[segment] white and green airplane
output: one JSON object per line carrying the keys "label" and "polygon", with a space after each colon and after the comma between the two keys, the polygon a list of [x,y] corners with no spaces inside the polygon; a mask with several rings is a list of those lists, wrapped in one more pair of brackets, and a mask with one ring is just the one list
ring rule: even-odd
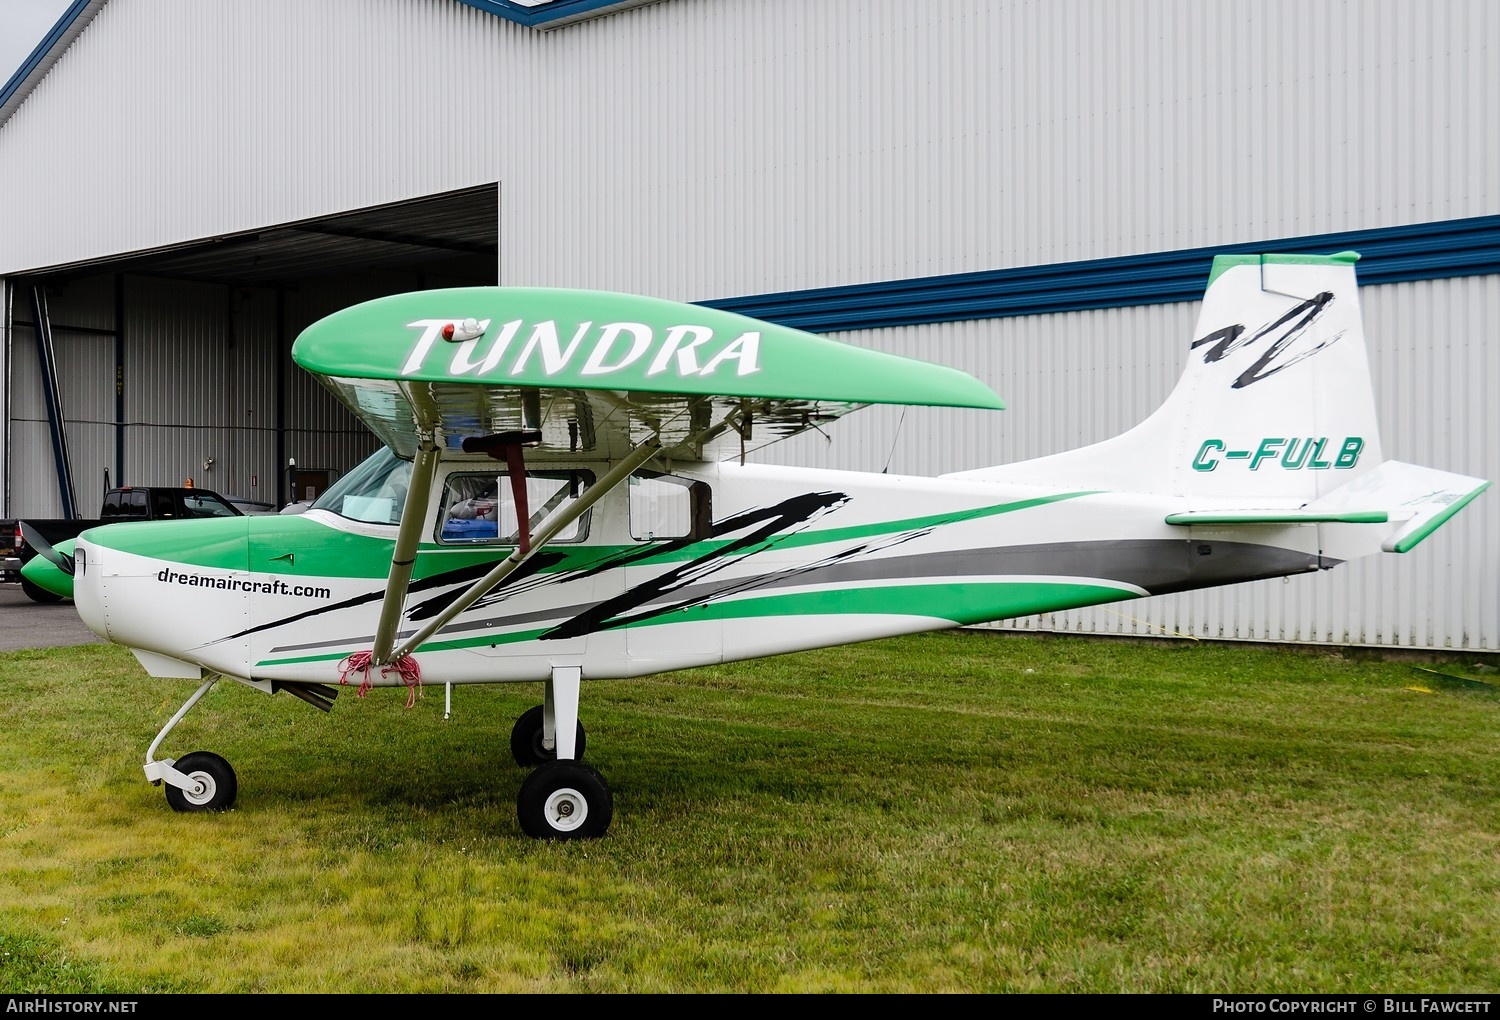
{"label": "white and green airplane", "polygon": [[340,479],[302,515],[115,524],[90,530],[27,564],[29,579],[73,600],[96,634],[130,648],[150,676],[203,681],[149,745],[144,772],[177,811],[226,810],[238,795],[235,771],[210,751],[157,759],[170,730],[222,677],[329,709],[340,687],[409,689],[425,684],[542,682],[543,700],[514,723],[510,747],[518,765],[533,767],[516,798],[519,827],[532,838],[571,839],[604,836],[615,812],[607,781],[583,759],[582,680],[617,679],[1323,569],[1375,552],[1408,553],[1490,482],[1383,459],[1359,310],[1354,253],[1216,257],[1182,379],[1159,410],[1122,436],[1059,455],[932,478],[745,464],[744,442],[800,432],[872,403],[1002,409],[1001,398],[972,376],[709,308],[621,294],[557,289],[465,288],[401,294],[350,307],[312,325],[296,339],[292,356],[367,424],[386,447]]}

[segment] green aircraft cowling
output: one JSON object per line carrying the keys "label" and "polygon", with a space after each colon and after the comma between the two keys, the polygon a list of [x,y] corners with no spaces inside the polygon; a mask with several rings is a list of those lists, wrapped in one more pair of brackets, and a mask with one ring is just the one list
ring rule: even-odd
{"label": "green aircraft cowling", "polygon": [[473,287],[421,291],[380,298],[341,310],[311,325],[298,336],[292,351],[296,364],[317,375],[336,378],[713,395],[717,396],[1004,409],[1004,401],[978,379],[954,368],[870,350],[722,310],[629,294],[552,288]]}
{"label": "green aircraft cowling", "polygon": [[[65,599],[72,599],[74,594],[74,578],[44,556],[38,555],[30,559],[22,566],[21,575],[24,579],[53,594]],[[75,540],[70,539],[57,543],[54,548],[57,553],[70,556],[74,553]]]}

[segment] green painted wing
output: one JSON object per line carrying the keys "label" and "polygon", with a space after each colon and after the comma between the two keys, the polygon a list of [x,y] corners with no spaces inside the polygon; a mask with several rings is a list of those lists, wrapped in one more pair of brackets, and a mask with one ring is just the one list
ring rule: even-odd
{"label": "green painted wing", "polygon": [[319,378],[384,441],[404,455],[415,449],[415,428],[438,427],[448,439],[541,426],[544,448],[611,456],[648,434],[660,433],[670,446],[738,407],[747,432],[778,437],[831,420],[860,406],[877,403],[1002,409],[1005,403],[983,383],[957,369],[874,351],[721,310],[639,296],[583,290],[480,287],[415,292],[376,299],[337,312],[307,327],[292,347],[295,362]]}

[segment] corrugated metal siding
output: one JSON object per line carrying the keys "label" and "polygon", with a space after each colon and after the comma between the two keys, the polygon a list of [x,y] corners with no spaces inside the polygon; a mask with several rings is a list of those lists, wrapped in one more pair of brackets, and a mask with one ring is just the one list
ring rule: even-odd
{"label": "corrugated metal siding", "polygon": [[1325,254],[1353,250],[1360,254],[1358,269],[1361,285],[1500,274],[1500,215],[1260,240],[1252,244],[1229,244],[1109,258],[717,299],[702,304],[818,333],[882,327],[1196,301],[1205,291],[1214,258],[1222,254]]}
{"label": "corrugated metal siding", "polygon": [[[610,288],[705,301],[1494,215],[1500,196],[1500,7],[1486,0],[1328,2],[1209,0],[818,0],[671,0],[542,34],[448,0],[263,0],[253,5],[170,0],[111,0],[0,131],[0,177],[10,190],[0,272],[21,272],[500,180],[501,282]],[[830,443],[816,437],[765,454],[839,466],[928,472],[1050,452],[1120,431],[1156,404],[1171,383],[1196,306],[1187,304],[864,331],[848,338],[974,369],[1013,402],[997,437],[974,415],[924,410],[864,412]],[[1092,632],[1500,649],[1494,511],[1479,503],[1415,552],[1331,574],[1015,623]],[[1495,422],[1480,381],[1498,378],[1485,331],[1496,318],[1495,277],[1367,289],[1389,454],[1500,479]],[[194,322],[143,306],[166,349],[227,374],[241,364],[224,351],[233,315],[212,298],[188,298]],[[312,457],[347,460],[359,434],[294,372],[285,379],[288,420]],[[192,425],[179,447],[137,456],[132,471],[202,461],[204,440],[260,400],[195,394]],[[96,399],[92,354],[69,385],[70,413]],[[164,376],[136,394],[180,425]],[[15,422],[11,479],[42,445]],[[311,317],[318,297],[292,297],[287,321]],[[266,332],[259,307],[239,320],[249,336]],[[75,452],[101,444],[75,426]],[[18,378],[28,340],[16,333]]]}
{"label": "corrugated metal siding", "polygon": [[760,449],[757,459],[773,462],[928,475],[969,469],[1055,453],[1112,437],[1142,420],[1163,401],[1180,374],[1196,318],[1197,302],[831,334],[848,343],[956,366],[988,382],[1006,401],[1008,409],[998,412],[944,408],[872,406],[830,425],[825,438],[812,433]]}
{"label": "corrugated metal siding", "polygon": [[[228,494],[275,503],[284,462],[277,456],[276,429],[284,428],[286,454],[305,468],[345,471],[378,446],[365,427],[289,359],[290,338],[318,317],[389,290],[381,281],[366,276],[325,280],[314,295],[290,294],[281,308],[275,291],[129,276],[123,277],[123,405],[124,463],[116,467],[115,348],[116,302],[113,277],[92,278],[48,289],[75,487],[81,516],[93,516],[106,471],[114,484],[174,485],[191,476],[196,484]],[[33,516],[62,515],[29,308],[29,289],[18,292],[10,414],[13,434],[11,513]],[[283,407],[277,408],[277,372],[282,373]]]}
{"label": "corrugated metal siding", "polygon": [[357,418],[330,398],[325,388],[290,360],[290,344],[304,327],[337,310],[399,289],[382,280],[364,275],[320,280],[318,288],[286,294],[285,334],[288,342],[283,362],[287,425],[286,453],[303,469],[328,470],[337,475],[360,462],[380,445]]}
{"label": "corrugated metal siding", "polygon": [[[68,424],[65,431],[72,470],[71,476],[79,513],[94,513],[107,471],[113,481],[118,475],[113,471],[114,441],[114,378],[113,291],[106,281],[90,280],[47,289],[55,354],[60,367],[59,391]],[[13,297],[12,374],[8,397],[11,425],[10,469],[12,509],[39,515],[61,516],[63,501],[57,483],[53,448],[40,373],[30,287],[18,287]]]}
{"label": "corrugated metal siding", "polygon": [[[504,181],[503,281],[634,289],[692,300],[1032,265],[1488,214],[1499,205],[1500,9],[1486,0],[1237,3],[1233,0],[1049,0],[1045,2],[833,0],[797,5],[749,0],[673,0],[542,33],[446,0],[271,0],[239,5],[111,0],[0,132],[0,180],[35,199],[14,209],[16,231],[0,239],[0,273],[148,247],[497,180]],[[109,175],[78,155],[80,144],[110,161]],[[70,159],[38,159],[68,138]]]}
{"label": "corrugated metal siding", "polygon": [[256,466],[275,464],[268,448],[274,446],[275,407],[270,372],[276,360],[267,342],[268,329],[274,328],[274,305],[252,293],[238,293],[218,285],[129,277],[127,281],[125,333],[125,416],[130,432],[125,477],[134,484],[173,485],[191,476],[196,484],[229,495],[260,497],[274,478]]}
{"label": "corrugated metal siding", "polygon": [[[813,434],[758,449],[753,458],[764,462],[931,475],[1042,456],[1111,438],[1142,420],[1164,400],[1181,372],[1200,304],[1194,302],[836,334],[857,345],[954,364],[990,383],[1008,402],[1003,413],[929,408],[871,407]],[[1357,562],[1331,572],[1002,622],[999,629],[1274,642],[1353,644],[1427,649],[1500,651],[1500,515],[1491,491],[1411,553]],[[1493,393],[1500,374],[1500,350],[1489,327],[1500,313],[1500,277],[1488,276],[1361,288],[1361,295],[1386,457],[1500,481],[1500,410]]]}

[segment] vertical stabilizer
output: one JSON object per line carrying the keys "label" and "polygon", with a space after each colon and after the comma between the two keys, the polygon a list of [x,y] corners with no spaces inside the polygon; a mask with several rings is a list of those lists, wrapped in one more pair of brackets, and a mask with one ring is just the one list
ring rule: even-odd
{"label": "vertical stabilizer", "polygon": [[1179,382],[1162,406],[1136,428],[1105,442],[1044,458],[949,476],[1030,484],[1146,492],[1249,505],[1292,506],[1315,500],[1379,465],[1383,459],[1359,306],[1354,252],[1331,255],[1222,255],[1215,257],[1196,330],[1189,342],[1186,365]]}

